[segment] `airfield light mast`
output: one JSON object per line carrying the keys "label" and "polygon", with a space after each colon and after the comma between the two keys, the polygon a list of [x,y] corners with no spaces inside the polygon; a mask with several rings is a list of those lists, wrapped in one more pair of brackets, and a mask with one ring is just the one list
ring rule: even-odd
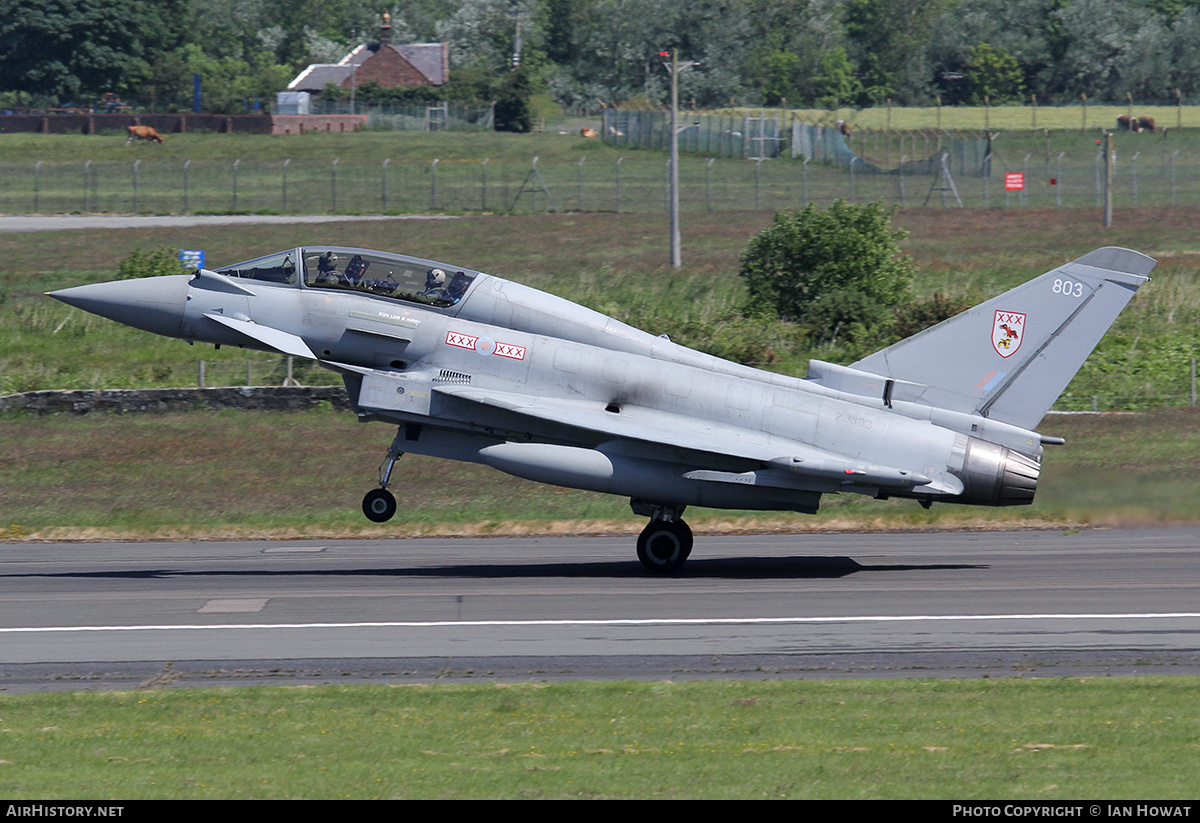
{"label": "airfield light mast", "polygon": [[679,207],[678,138],[680,130],[678,122],[678,74],[681,69],[687,69],[696,65],[696,61],[686,61],[679,63],[677,49],[673,49],[669,52],[665,51],[658,53],[663,57],[670,56],[670,62],[664,64],[671,76],[671,114],[670,129],[671,133],[670,154],[670,192],[669,201],[670,223],[670,250],[671,266],[677,269],[682,266],[681,251],[681,239],[679,221]]}

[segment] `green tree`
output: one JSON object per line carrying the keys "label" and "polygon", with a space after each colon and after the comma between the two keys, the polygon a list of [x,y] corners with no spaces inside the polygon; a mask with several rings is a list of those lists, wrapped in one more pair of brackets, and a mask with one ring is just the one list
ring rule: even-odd
{"label": "green tree", "polygon": [[114,91],[125,93],[135,90],[137,81],[162,54],[178,46],[184,34],[184,0],[164,0],[154,3],[137,0],[0,0],[0,89],[21,91],[62,100]]}
{"label": "green tree", "polygon": [[[839,199],[825,211],[811,205],[803,210],[777,213],[771,225],[752,239],[741,257],[740,276],[746,281],[749,297],[747,309],[751,314],[772,313],[785,320],[848,327],[856,322],[866,327],[878,323],[888,310],[905,299],[913,275],[910,261],[900,253],[898,242],[908,234],[891,226],[890,221],[893,210],[880,203],[853,205]],[[818,339],[825,336],[820,328],[812,329]]]}
{"label": "green tree", "polygon": [[839,47],[829,51],[822,57],[819,70],[813,82],[817,106],[829,108],[840,106],[855,105],[864,90],[862,84],[854,74],[854,69],[844,49]]}
{"label": "green tree", "polygon": [[800,103],[800,79],[802,72],[802,62],[800,56],[788,51],[776,51],[766,56],[758,73],[761,75],[762,90],[764,103],[769,106],[777,106],[787,99],[794,104]]}
{"label": "green tree", "polygon": [[995,48],[986,43],[980,43],[971,49],[964,75],[964,82],[967,102],[972,105],[984,105],[986,96],[988,102],[995,104],[1020,100],[1024,93],[1024,74],[1016,58],[1001,49]]}

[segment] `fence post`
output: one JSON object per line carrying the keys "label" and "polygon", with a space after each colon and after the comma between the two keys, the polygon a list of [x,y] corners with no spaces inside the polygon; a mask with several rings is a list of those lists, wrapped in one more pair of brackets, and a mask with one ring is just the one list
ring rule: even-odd
{"label": "fence post", "polygon": [[287,211],[287,172],[291,161],[290,158],[284,160],[282,175],[282,210]]}
{"label": "fence post", "polygon": [[1066,152],[1060,152],[1057,159],[1057,175],[1055,179],[1056,199],[1057,206],[1061,207],[1061,192],[1063,183],[1062,176],[1062,159]]}
{"label": "fence post", "polygon": [[381,189],[382,211],[387,212],[387,168],[390,162],[390,158],[386,158],[382,161],[381,180]]}
{"label": "fence post", "polygon": [[183,210],[186,214],[189,210],[189,187],[190,165],[192,161],[190,159],[184,162],[183,171]]}
{"label": "fence post", "polygon": [[133,213],[136,215],[139,211],[139,187],[138,174],[140,163],[140,159],[134,160],[133,169]]}
{"label": "fence post", "polygon": [[[899,205],[904,208],[905,202],[904,165],[906,161],[907,155],[901,154],[898,167],[899,179]],[[939,99],[939,117],[940,115],[940,97]]]}
{"label": "fence post", "polygon": [[984,202],[985,208],[990,206],[990,186],[992,159],[990,148],[990,139],[989,142],[989,150],[984,159],[984,172],[983,176],[984,192]]}
{"label": "fence post", "polygon": [[622,155],[616,162],[616,212],[621,213],[621,165],[624,159]]}
{"label": "fence post", "polygon": [[332,202],[331,211],[335,213],[337,212],[337,168],[340,158],[335,158],[332,164],[331,175],[331,198]]}
{"label": "fence post", "polygon": [[584,211],[583,206],[583,167],[586,157],[581,157],[578,164],[577,187],[577,207],[580,212]]}
{"label": "fence post", "polygon": [[1028,205],[1027,196],[1029,176],[1028,171],[1028,166],[1031,153],[1026,152],[1023,163],[1023,184],[1019,194],[1019,204],[1022,206]]}
{"label": "fence post", "polygon": [[431,177],[430,200],[430,209],[436,209],[436,168],[441,158],[435,158],[431,164]]}
{"label": "fence post", "polygon": [[40,167],[43,161],[40,160],[35,163],[34,184],[34,213],[40,213]]}
{"label": "fence post", "polygon": [[761,166],[764,158],[755,158],[754,177],[754,204],[756,209],[761,208]]}
{"label": "fence post", "polygon": [[1135,207],[1139,206],[1137,168],[1136,163],[1140,152],[1135,152],[1131,160],[1131,180],[1133,199],[1133,203]]}
{"label": "fence post", "polygon": [[83,178],[84,200],[84,213],[90,213],[89,179],[90,169],[92,162],[89,158],[84,165]]}
{"label": "fence post", "polygon": [[708,158],[706,166],[706,210],[712,211],[712,169],[715,158]]}
{"label": "fence post", "polygon": [[205,361],[200,360],[198,364],[198,388],[205,388]]}
{"label": "fence post", "polygon": [[481,210],[486,212],[487,208],[486,202],[487,190],[487,173],[489,158],[485,157],[481,165]]}
{"label": "fence post", "polygon": [[286,386],[298,386],[300,385],[293,375],[293,356],[289,355],[286,358],[286,376],[283,385]]}
{"label": "fence post", "polygon": [[1172,205],[1176,205],[1176,160],[1180,150],[1176,150],[1172,155],[1171,160],[1171,201]]}
{"label": "fence post", "polygon": [[807,208],[808,204],[808,165],[811,158],[806,156],[802,163],[802,207]]}
{"label": "fence post", "polygon": [[233,166],[233,189],[232,193],[233,197],[233,211],[237,212],[238,190],[238,171],[240,164],[240,158],[235,160]]}

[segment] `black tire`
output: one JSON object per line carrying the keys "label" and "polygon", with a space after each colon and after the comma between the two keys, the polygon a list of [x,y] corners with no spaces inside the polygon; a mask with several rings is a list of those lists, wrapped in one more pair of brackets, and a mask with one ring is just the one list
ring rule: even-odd
{"label": "black tire", "polygon": [[637,556],[647,570],[660,574],[668,574],[678,571],[689,557],[693,543],[693,537],[690,529],[684,521],[680,520],[670,522],[662,520],[652,520],[639,536],[637,543]]}
{"label": "black tire", "polygon": [[381,523],[390,520],[394,515],[397,509],[397,504],[393,495],[385,489],[374,489],[364,496],[362,504],[363,513],[371,521]]}

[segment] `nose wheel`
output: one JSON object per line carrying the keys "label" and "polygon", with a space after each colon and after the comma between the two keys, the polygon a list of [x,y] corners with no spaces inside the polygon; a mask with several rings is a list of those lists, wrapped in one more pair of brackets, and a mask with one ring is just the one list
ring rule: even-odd
{"label": "nose wheel", "polygon": [[380,488],[369,491],[364,497],[362,507],[364,514],[369,520],[379,523],[385,522],[393,517],[397,509],[397,503],[395,498],[388,490]]}
{"label": "nose wheel", "polygon": [[670,521],[662,519],[652,519],[640,535],[637,542],[637,555],[644,567],[653,573],[664,574],[673,573],[682,567],[689,556],[693,545],[693,537],[689,526],[681,519]]}

